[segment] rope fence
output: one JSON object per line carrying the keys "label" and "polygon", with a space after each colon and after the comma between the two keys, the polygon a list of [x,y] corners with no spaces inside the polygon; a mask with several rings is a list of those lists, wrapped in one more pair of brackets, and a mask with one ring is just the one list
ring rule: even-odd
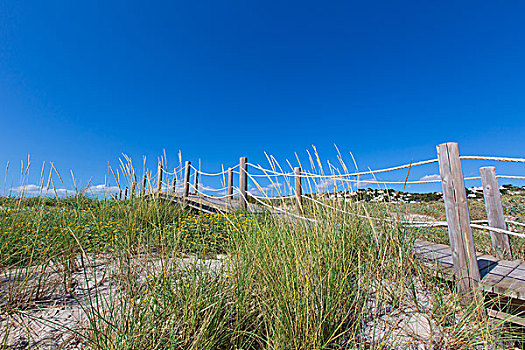
{"label": "rope fence", "polygon": [[[302,215],[302,201],[307,201],[319,206],[345,214],[380,222],[399,223],[408,227],[440,227],[449,226],[448,222],[443,221],[427,222],[423,221],[399,220],[399,218],[380,218],[361,214],[343,209],[335,205],[331,205],[321,198],[316,198],[312,196],[337,195],[329,200],[337,200],[341,191],[359,194],[358,190],[353,190],[355,184],[391,185],[398,185],[431,184],[441,183],[444,189],[443,196],[447,205],[447,194],[445,190],[447,184],[442,181],[444,175],[440,159],[445,160],[439,152],[438,148],[438,158],[408,163],[381,169],[340,173],[338,169],[328,162],[331,174],[324,174],[319,158],[319,173],[304,171],[300,168],[295,168],[287,161],[288,166],[294,171],[284,171],[273,157],[269,155],[268,160],[270,164],[270,168],[247,162],[246,158],[235,166],[216,172],[208,172],[200,170],[200,161],[198,168],[187,162],[185,166],[182,164],[170,172],[159,165],[157,186],[158,190],[169,189],[175,192],[182,192],[183,197],[191,194],[210,199],[231,199],[235,197],[246,207],[248,197],[252,198],[258,205],[273,212],[304,220],[311,221],[317,220]],[[413,168],[434,163],[439,163],[440,169],[440,179],[431,179],[409,180],[410,173]],[[512,231],[505,228],[486,225],[487,220],[478,220],[470,222],[472,228],[499,234],[511,235],[522,238],[525,234]],[[457,156],[458,161],[477,160],[517,163],[525,163],[525,158],[519,158],[488,156]],[[375,175],[393,172],[401,170],[408,170],[404,180],[385,180],[377,179]],[[214,178],[219,177],[222,185],[215,188],[198,182],[199,175]],[[284,209],[279,205],[270,205],[267,201],[278,202],[291,201],[289,205],[296,201],[298,213]],[[455,174],[453,180],[461,184],[466,181],[485,180],[482,175],[457,178]],[[525,180],[525,176],[519,175],[499,175],[494,174],[494,179],[502,179]],[[506,224],[516,227],[525,227],[524,223],[509,220],[505,220]],[[233,187],[233,175],[239,176],[240,182],[239,187]],[[302,194],[302,180],[307,182],[309,193]],[[171,188],[168,181],[163,181],[162,174],[173,177]],[[256,189],[248,190],[247,183],[248,177]],[[259,182],[267,179],[271,183],[263,187]],[[311,169],[316,169],[314,160],[310,157]],[[194,184],[189,183],[191,172],[193,172]],[[361,179],[362,176],[372,176],[375,178]],[[267,195],[271,191],[275,191],[277,195]],[[387,191],[385,199],[390,195]],[[255,170],[248,172],[248,168]],[[347,183],[349,188],[344,188]]]}
{"label": "rope fence", "polygon": [[[301,166],[294,167],[287,159],[286,169],[282,168],[274,157],[266,155],[269,163],[268,167],[248,162],[246,157],[241,157],[237,165],[217,172],[202,171],[201,166],[195,167],[188,160],[171,172],[164,169],[160,162],[157,174],[157,193],[167,188],[191,207],[227,211],[240,209],[256,212],[267,212],[283,218],[315,223],[330,219],[324,216],[320,208],[368,220],[374,232],[376,223],[398,225],[403,228],[420,228],[447,227],[455,271],[466,272],[462,278],[471,281],[479,281],[479,271],[476,272],[477,263],[472,230],[478,230],[490,234],[493,249],[498,258],[511,258],[511,253],[509,237],[525,238],[524,223],[505,217],[498,179],[525,180],[525,176],[518,174],[496,174],[495,166],[480,167],[480,176],[464,176],[462,162],[471,160],[520,164],[525,163],[525,158],[490,156],[460,156],[457,143],[451,142],[437,145],[437,158],[413,162],[375,170],[359,171],[355,162],[355,172],[349,172],[339,156],[344,173],[328,161],[329,174],[325,173],[320,158],[313,158],[308,152],[311,171],[304,171]],[[391,212],[388,207],[380,214],[369,215],[366,204],[362,206],[364,211],[355,210],[345,202],[350,198],[355,198],[354,203],[361,201],[389,201],[393,198],[403,202],[410,201],[411,194],[393,196],[386,185],[402,185],[404,190],[407,185],[432,184],[440,183],[443,191],[438,193],[445,205],[446,221],[418,219],[416,214],[399,215]],[[481,181],[487,216],[484,220],[470,220],[468,201],[472,196],[478,199],[477,190],[467,196],[465,181]],[[413,168],[438,163],[439,176],[422,177],[418,180],[408,179]],[[364,193],[358,188],[364,184],[377,185],[382,192]],[[376,176],[405,170],[402,178],[396,178],[391,174],[384,181]],[[460,290],[467,291],[472,286],[458,284]],[[198,183],[201,176],[207,176],[206,185]],[[154,193],[150,182],[149,171],[147,178],[150,191]],[[172,177],[170,186],[163,176]],[[238,179],[238,186],[234,187],[234,177]],[[142,194],[146,183],[146,175],[143,183]],[[214,183],[221,185],[207,186]]]}

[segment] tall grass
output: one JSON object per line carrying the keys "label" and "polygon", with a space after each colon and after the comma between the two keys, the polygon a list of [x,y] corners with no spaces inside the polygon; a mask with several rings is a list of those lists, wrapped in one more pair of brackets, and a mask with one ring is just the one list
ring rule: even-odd
{"label": "tall grass", "polygon": [[[412,252],[412,245],[418,232],[405,229],[392,219],[391,208],[378,204],[374,207],[319,198],[322,202],[336,207],[339,211],[311,202],[304,205],[304,214],[316,222],[264,214],[236,213],[207,215],[188,212],[186,208],[158,200],[146,201],[139,197],[124,201],[89,199],[79,195],[68,199],[22,198],[3,199],[0,224],[1,311],[2,317],[3,345],[12,345],[12,335],[20,331],[11,320],[29,315],[36,305],[51,305],[56,298],[73,298],[86,317],[77,327],[66,330],[71,336],[63,343],[76,339],[90,349],[375,349],[406,347],[419,343],[432,348],[484,348],[512,346],[516,341],[516,334],[507,324],[479,317],[481,304],[464,305],[454,286],[442,281],[422,266]],[[416,328],[413,335],[406,331],[411,325]],[[96,274],[99,265],[103,266],[103,275]]]}

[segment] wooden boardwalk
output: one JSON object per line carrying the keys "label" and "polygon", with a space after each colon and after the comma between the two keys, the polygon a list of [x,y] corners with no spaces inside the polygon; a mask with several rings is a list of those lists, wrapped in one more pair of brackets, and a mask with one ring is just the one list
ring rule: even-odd
{"label": "wooden boardwalk", "polygon": [[[196,210],[208,213],[241,210],[240,201],[236,199],[214,198],[210,196],[206,196],[190,194],[185,198],[179,193],[166,193],[149,194],[146,198],[158,198],[172,202],[185,205]],[[250,212],[262,212],[263,210],[257,206],[249,203],[247,210]]]}
{"label": "wooden boardwalk", "polygon": [[[185,205],[193,209],[207,213],[220,212],[237,211],[242,210],[240,201],[236,198],[229,199],[223,198],[216,198],[209,196],[190,194],[185,198],[179,193],[158,193],[156,194],[150,194],[146,197],[150,199],[158,198],[178,204]],[[258,213],[260,214],[266,212],[281,216],[289,216],[277,209],[273,210],[248,202],[246,210],[251,213]]]}
{"label": "wooden boardwalk", "polygon": [[[521,300],[525,300],[525,262],[520,260],[507,261],[498,259],[492,256],[483,254],[476,252],[481,277],[480,286],[485,291]],[[454,269],[451,248],[447,245],[439,244],[417,239],[415,243],[415,251],[427,265],[435,268],[438,272],[442,273],[444,278],[452,278],[454,273]]]}

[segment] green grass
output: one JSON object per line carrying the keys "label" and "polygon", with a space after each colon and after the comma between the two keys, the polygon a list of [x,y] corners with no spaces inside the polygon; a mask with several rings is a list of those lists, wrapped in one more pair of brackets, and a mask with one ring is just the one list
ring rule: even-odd
{"label": "green grass", "polygon": [[[161,201],[126,200],[93,200],[79,196],[66,199],[1,199],[4,210],[0,210],[0,265],[7,295],[1,303],[1,313],[6,317],[13,317],[49,300],[51,294],[42,293],[51,283],[63,283],[65,292],[73,294],[75,276],[89,276],[89,261],[106,261],[111,288],[109,295],[90,297],[85,307],[89,322],[83,328],[71,332],[87,347],[95,349],[315,349],[394,348],[406,339],[387,336],[372,341],[367,330],[372,325],[379,326],[384,317],[409,310],[429,316],[435,329],[432,341],[436,348],[465,348],[513,345],[513,335],[506,324],[495,324],[479,317],[478,305],[465,305],[453,286],[441,281],[421,266],[410,250],[418,232],[405,229],[394,222],[374,221],[366,217],[386,218],[393,209],[383,204],[367,207],[357,204],[336,204],[355,215],[343,214],[318,205],[305,206],[306,214],[317,219],[317,223],[285,220],[270,216],[243,213],[219,214],[197,214]],[[41,277],[35,285],[28,276],[46,276],[42,271],[53,271],[61,276],[59,282]],[[217,254],[225,255],[228,259],[214,260]]]}

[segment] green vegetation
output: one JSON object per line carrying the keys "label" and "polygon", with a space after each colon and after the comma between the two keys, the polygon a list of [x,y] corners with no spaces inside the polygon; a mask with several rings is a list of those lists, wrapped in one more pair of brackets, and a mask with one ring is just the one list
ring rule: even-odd
{"label": "green vegetation", "polygon": [[[85,315],[85,323],[64,330],[71,336],[60,338],[64,347],[77,342],[93,349],[381,349],[416,343],[431,344],[436,348],[510,347],[515,345],[518,337],[509,324],[480,317],[479,309],[484,305],[466,305],[451,285],[438,279],[421,265],[412,253],[411,245],[421,232],[406,229],[394,222],[369,220],[371,216],[378,218],[391,217],[393,208],[383,203],[368,205],[338,203],[341,208],[356,215],[344,214],[312,203],[304,209],[318,222],[294,221],[261,214],[234,213],[226,214],[199,214],[162,201],[129,200],[125,201],[95,200],[78,196],[65,199],[32,198],[28,199],[3,198],[0,213],[0,263],[2,296],[0,302],[2,345],[12,345],[20,326],[14,320],[29,316],[36,307],[51,306],[60,297],[76,301],[77,309]],[[399,332],[400,325],[414,319],[431,330],[413,335]]]}

